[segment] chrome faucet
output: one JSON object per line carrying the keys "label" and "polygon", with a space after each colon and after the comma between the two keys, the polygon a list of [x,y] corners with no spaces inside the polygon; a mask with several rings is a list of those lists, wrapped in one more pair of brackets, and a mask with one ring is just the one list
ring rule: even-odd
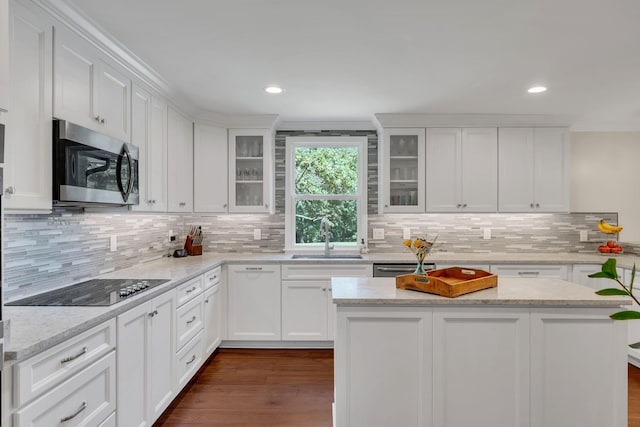
{"label": "chrome faucet", "polygon": [[321,237],[324,237],[325,241],[324,255],[329,257],[330,250],[334,248],[334,245],[330,244],[330,235],[331,237],[330,228],[330,224],[328,219],[325,215],[320,222],[319,231],[318,235]]}

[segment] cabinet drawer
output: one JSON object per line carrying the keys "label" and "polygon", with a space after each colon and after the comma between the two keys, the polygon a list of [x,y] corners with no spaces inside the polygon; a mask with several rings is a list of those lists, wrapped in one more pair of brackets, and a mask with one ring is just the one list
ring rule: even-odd
{"label": "cabinet drawer", "polygon": [[116,331],[115,319],[112,319],[33,357],[18,363],[14,367],[14,403],[16,407],[23,405],[35,397],[41,394],[70,377],[114,348],[116,341]]}
{"label": "cabinet drawer", "polygon": [[177,306],[179,307],[191,300],[202,293],[204,289],[203,282],[203,276],[201,275],[184,283],[177,288]]}
{"label": "cabinet drawer", "polygon": [[177,365],[176,369],[178,386],[178,390],[182,389],[187,382],[191,379],[203,362],[203,340],[202,342],[203,333],[199,332],[184,348],[177,353]]}
{"label": "cabinet drawer", "polygon": [[115,352],[112,352],[96,362],[25,407],[15,412],[14,417],[14,427],[28,427],[73,426],[97,426],[109,416],[116,409],[115,368]]}
{"label": "cabinet drawer", "polygon": [[221,267],[217,267],[205,273],[204,274],[204,285],[205,289],[208,289],[217,284],[220,283],[221,271]]}
{"label": "cabinet drawer", "polygon": [[567,280],[568,278],[568,267],[565,265],[491,265],[491,272],[501,277],[539,278],[557,278]]}
{"label": "cabinet drawer", "polygon": [[112,413],[108,418],[99,425],[99,427],[116,427],[116,414],[114,413]]}
{"label": "cabinet drawer", "polygon": [[176,326],[177,336],[176,344],[178,350],[180,349],[203,328],[203,298],[202,296],[193,300],[181,307],[177,311],[177,328]]}
{"label": "cabinet drawer", "polygon": [[342,264],[321,265],[307,264],[298,264],[294,265],[282,265],[282,280],[316,280],[329,279],[332,277],[372,277],[372,265]]}

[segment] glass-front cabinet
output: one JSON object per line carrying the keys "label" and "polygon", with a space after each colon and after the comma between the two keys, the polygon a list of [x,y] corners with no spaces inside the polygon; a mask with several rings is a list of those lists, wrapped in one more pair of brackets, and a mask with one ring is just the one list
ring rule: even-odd
{"label": "glass-front cabinet", "polygon": [[268,213],[272,211],[272,144],[271,130],[266,129],[229,129],[229,211],[237,213]]}
{"label": "glass-front cabinet", "polygon": [[425,128],[384,128],[384,152],[383,156],[384,162],[383,193],[383,211],[387,213],[407,213],[424,212],[425,208]]}

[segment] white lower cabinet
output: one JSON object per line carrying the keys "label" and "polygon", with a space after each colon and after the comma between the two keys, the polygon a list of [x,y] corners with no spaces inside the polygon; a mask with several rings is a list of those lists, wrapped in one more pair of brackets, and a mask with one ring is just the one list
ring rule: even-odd
{"label": "white lower cabinet", "polygon": [[176,358],[176,373],[178,389],[182,389],[197,371],[203,362],[204,351],[203,344],[203,333],[202,330],[177,353]]}
{"label": "white lower cabinet", "polygon": [[118,406],[117,415],[118,425],[136,427],[151,426],[167,407],[177,393],[174,371],[175,359],[176,302],[175,291],[171,290],[146,303],[142,304],[119,316],[118,320]]}
{"label": "white lower cabinet", "polygon": [[[587,286],[595,290],[598,290],[606,288],[619,287],[619,285],[614,281],[610,279],[600,278],[593,278],[587,277],[591,274],[596,273],[601,271],[601,264],[574,264],[572,270],[572,282]],[[617,268],[618,276],[622,282],[624,278],[624,270],[621,268]]]}
{"label": "white lower cabinet", "polygon": [[335,305],[332,300],[331,277],[372,277],[372,265],[347,265],[343,264],[327,265],[308,264],[304,265],[282,265],[282,339],[304,341],[333,340],[335,336]]}
{"label": "white lower cabinet", "polygon": [[280,292],[281,282],[280,265],[274,264],[265,265],[249,264],[245,265],[228,265],[228,340],[281,340],[281,299]]}
{"label": "white lower cabinet", "polygon": [[566,280],[569,278],[569,270],[567,265],[545,265],[527,264],[525,265],[491,265],[491,272],[501,277],[541,278],[556,278]]}
{"label": "white lower cabinet", "polygon": [[205,356],[207,357],[212,354],[222,341],[223,312],[222,284],[218,283],[205,291],[204,296],[203,316],[204,318],[204,342]]}
{"label": "white lower cabinet", "polygon": [[177,351],[178,351],[203,329],[203,297],[201,296],[190,301],[177,309],[176,321],[177,325]]}
{"label": "white lower cabinet", "polygon": [[116,360],[115,352],[113,351],[82,371],[45,394],[30,404],[16,411],[14,415],[14,427],[48,427],[54,425],[97,426],[116,410]]}

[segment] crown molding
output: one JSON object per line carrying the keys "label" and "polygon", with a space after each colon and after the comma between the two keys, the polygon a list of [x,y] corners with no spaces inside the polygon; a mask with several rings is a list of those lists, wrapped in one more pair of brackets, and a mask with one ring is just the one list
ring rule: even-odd
{"label": "crown molding", "polygon": [[195,106],[181,94],[174,90],[166,80],[150,66],[130,50],[78,8],[64,0],[31,0],[37,5],[43,9],[50,15],[96,47],[100,51],[125,69],[143,83],[164,96],[186,113],[193,115],[196,110]]}
{"label": "crown molding", "polygon": [[507,114],[399,114],[377,113],[374,117],[381,127],[500,127],[528,127],[532,126],[557,127],[569,127],[573,121],[570,116],[556,115],[529,115]]}
{"label": "crown molding", "polygon": [[371,121],[282,121],[277,124],[277,130],[292,130],[290,131],[299,130],[311,131],[328,130],[376,130],[375,124]]}
{"label": "crown molding", "polygon": [[195,116],[196,122],[209,124],[217,126],[235,129],[246,129],[267,128],[271,129],[275,128],[279,117],[275,114],[251,115],[230,115],[207,111],[209,112],[201,112]]}

